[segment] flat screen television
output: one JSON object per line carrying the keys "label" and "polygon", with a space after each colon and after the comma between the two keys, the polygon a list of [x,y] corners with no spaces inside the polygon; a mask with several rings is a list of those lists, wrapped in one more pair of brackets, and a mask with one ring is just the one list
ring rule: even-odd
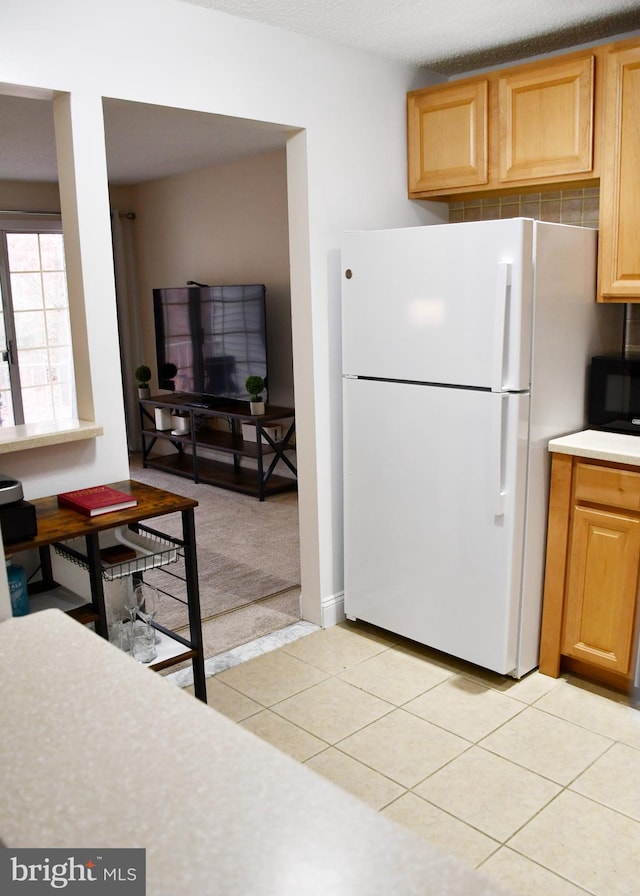
{"label": "flat screen television", "polygon": [[[266,290],[263,284],[172,287],[153,289],[156,348],[159,375],[161,384],[163,364],[173,364],[178,368],[174,380],[176,391],[191,397],[196,401],[213,404],[218,400],[243,401],[250,399],[244,384],[249,375],[261,376],[267,383],[266,312]],[[262,398],[268,400],[268,383]]]}

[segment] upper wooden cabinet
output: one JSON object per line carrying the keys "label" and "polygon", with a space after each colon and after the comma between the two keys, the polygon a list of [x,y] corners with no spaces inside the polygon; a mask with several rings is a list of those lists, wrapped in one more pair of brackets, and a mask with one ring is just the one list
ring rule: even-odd
{"label": "upper wooden cabinet", "polygon": [[640,301],[640,43],[631,44],[613,45],[605,58],[606,74],[604,130],[606,141],[604,150],[600,193],[599,298],[603,301]]}
{"label": "upper wooden cabinet", "polygon": [[486,75],[413,91],[407,97],[409,196],[413,198],[448,198],[476,193],[503,193],[552,183],[558,187],[578,181],[595,181],[597,174],[594,134],[595,72],[596,52],[588,51],[490,73]]}
{"label": "upper wooden cabinet", "polygon": [[591,175],[593,164],[594,58],[590,56],[567,62],[541,65],[532,70],[504,74],[498,81],[499,99],[499,182],[504,183],[584,173]]}
{"label": "upper wooden cabinet", "polygon": [[414,189],[422,191],[459,189],[479,184],[486,185],[488,180],[487,142],[488,138],[488,81],[480,80],[462,84],[447,85],[430,90],[409,94],[408,101],[409,177]]}

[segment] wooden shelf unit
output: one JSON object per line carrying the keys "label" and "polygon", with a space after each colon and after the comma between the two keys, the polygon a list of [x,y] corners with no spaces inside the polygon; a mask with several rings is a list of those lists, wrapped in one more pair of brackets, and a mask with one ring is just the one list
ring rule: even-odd
{"label": "wooden shelf unit", "polygon": [[[33,538],[5,545],[5,553],[11,555],[34,549],[39,550],[42,580],[29,586],[29,594],[35,598],[59,586],[53,576],[50,549],[76,538],[84,542],[83,552],[78,554],[78,562],[88,571],[91,597],[88,603],[79,597],[77,606],[66,612],[83,624],[93,623],[97,634],[107,640],[108,632],[103,580],[107,569],[100,556],[99,532],[124,526],[162,536],[157,530],[139,525],[144,521],[180,511],[182,520],[182,538],[163,536],[177,547],[184,558],[184,575],[186,586],[189,627],[188,637],[183,637],[155,623],[165,648],[150,668],[164,669],[189,659],[192,663],[195,696],[206,703],[206,696],[194,516],[197,501],[131,480],[123,480],[108,485],[136,497],[138,504],[134,507],[89,517],[68,508],[59,507],[56,495],[31,501],[36,510],[37,534]],[[132,565],[131,575],[138,574]],[[173,642],[168,649],[166,641]]]}
{"label": "wooden shelf unit", "polygon": [[[261,501],[272,494],[297,488],[297,469],[288,454],[294,447],[295,425],[295,413],[294,408],[268,405],[263,415],[251,415],[243,406],[244,402],[213,404],[209,407],[194,403],[187,395],[160,395],[139,400],[140,420],[143,445],[143,466],[164,471],[187,478],[256,497]],[[189,434],[177,435],[170,430],[157,430],[155,423],[155,408],[186,414],[189,419]],[[229,431],[211,428],[206,425],[207,420],[225,420]],[[175,451],[165,454],[156,451],[158,441],[170,444]],[[291,477],[280,475],[274,471],[280,461],[293,473]],[[254,427],[256,435],[255,441],[243,437],[243,426]],[[219,453],[230,457],[230,462],[205,456],[207,451]],[[274,441],[270,433],[274,426],[282,426],[282,437]],[[242,465],[245,459],[252,461],[256,466]]]}

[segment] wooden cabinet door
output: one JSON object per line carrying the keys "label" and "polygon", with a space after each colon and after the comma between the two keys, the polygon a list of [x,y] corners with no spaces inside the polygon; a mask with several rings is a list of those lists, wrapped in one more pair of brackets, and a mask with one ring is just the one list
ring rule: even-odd
{"label": "wooden cabinet door", "polygon": [[412,92],[407,96],[409,194],[422,191],[458,188],[487,183],[488,175],[487,145],[488,111],[488,85],[486,79],[460,85],[449,85]]}
{"label": "wooden cabinet door", "polygon": [[569,562],[561,653],[600,667],[626,675],[630,671],[640,556],[640,519],[623,514],[575,506],[569,552]]}
{"label": "wooden cabinet door", "polygon": [[570,61],[537,65],[523,72],[505,73],[499,80],[499,123],[500,145],[499,180],[503,183],[568,175],[593,171],[593,157],[594,57],[588,56]]}
{"label": "wooden cabinet door", "polygon": [[599,285],[599,299],[606,301],[623,301],[640,300],[640,45],[609,54],[607,60],[605,103],[605,138],[601,181]]}

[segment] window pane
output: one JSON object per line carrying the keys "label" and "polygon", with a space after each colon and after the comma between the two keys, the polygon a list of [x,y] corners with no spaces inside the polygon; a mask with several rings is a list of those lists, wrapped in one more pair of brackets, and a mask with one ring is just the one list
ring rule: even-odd
{"label": "window pane", "polygon": [[54,411],[52,395],[50,387],[46,386],[23,389],[22,393],[25,421],[25,423],[34,423],[54,419]]}
{"label": "window pane", "polygon": [[40,271],[39,245],[38,233],[9,233],[7,236],[7,245],[9,256],[9,268],[11,272],[24,271]]}
{"label": "window pane", "polygon": [[39,312],[20,312],[15,315],[15,321],[17,344],[19,352],[24,349],[40,347],[46,345],[46,331],[44,314]]}
{"label": "window pane", "polygon": [[46,312],[46,322],[48,345],[69,345],[71,341],[69,322],[69,318],[66,310],[54,310]]}
{"label": "window pane", "polygon": [[18,361],[20,369],[21,379],[23,389],[30,387],[44,385],[48,385],[50,381],[49,374],[48,352],[44,347],[36,350],[21,350],[18,354]]}
{"label": "window pane", "polygon": [[74,405],[73,388],[71,383],[54,385],[51,388],[55,417],[57,419],[74,416]]}
{"label": "window pane", "polygon": [[50,233],[52,234],[40,234],[40,249],[42,270],[47,271],[65,271],[64,247],[62,234]]}
{"label": "window pane", "polygon": [[72,369],[71,360],[72,358],[71,345],[60,347],[52,347],[49,352],[50,378],[50,382],[55,383],[72,383],[71,371]]}
{"label": "window pane", "polygon": [[[21,389],[25,424],[76,415],[75,383],[66,279],[63,234],[53,231],[43,222],[44,232],[22,230],[20,224],[15,225],[16,232],[0,232],[0,239],[5,238],[9,265],[10,296],[3,305],[7,328],[12,339],[14,331],[17,353],[17,367],[11,380],[9,366],[0,364],[0,398],[5,400],[0,407],[0,426],[13,425],[11,390]],[[0,351],[4,346],[4,333],[0,331]],[[0,313],[0,328],[3,317]]]}
{"label": "window pane", "polygon": [[43,304],[42,283],[42,279],[39,273],[11,274],[11,291],[13,299],[14,311],[21,311],[42,308]]}
{"label": "window pane", "polygon": [[13,414],[13,404],[10,392],[7,390],[2,389],[0,392],[0,426],[11,426],[15,425],[15,422]]}
{"label": "window pane", "polygon": [[63,271],[58,272],[43,273],[42,278],[44,293],[44,303],[46,308],[68,308],[68,303],[66,281],[66,277]]}

